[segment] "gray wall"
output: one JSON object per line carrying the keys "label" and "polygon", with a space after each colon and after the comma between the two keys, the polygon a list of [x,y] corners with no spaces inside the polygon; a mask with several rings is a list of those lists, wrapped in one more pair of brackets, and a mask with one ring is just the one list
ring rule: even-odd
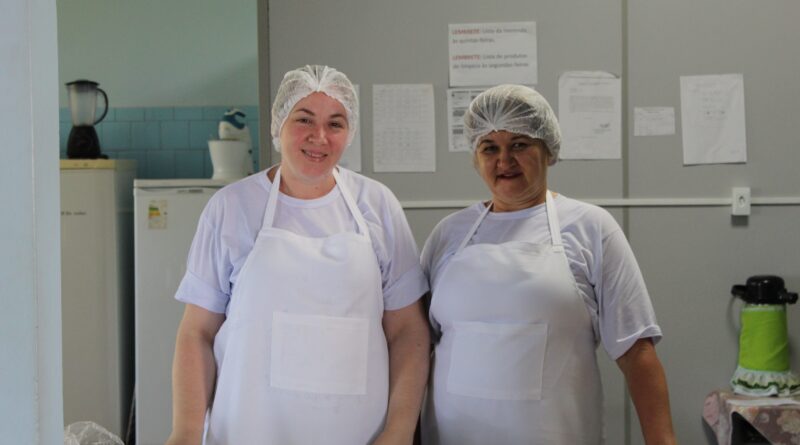
{"label": "gray wall", "polygon": [[[800,97],[796,43],[800,38],[795,18],[800,17],[800,3],[788,1],[760,2],[714,0],[701,2],[677,0],[669,2],[630,2],[628,14],[629,36],[628,94],[630,106],[675,106],[678,134],[667,137],[630,137],[628,176],[630,197],[717,197],[729,195],[732,186],[750,186],[754,197],[800,196],[797,168],[800,162],[796,133],[800,121],[795,110]],[[744,282],[748,276],[766,272],[783,276],[790,290],[800,290],[800,238],[798,234],[799,206],[762,206],[754,208],[750,218],[731,217],[729,208],[638,208],[629,210],[628,235],[650,289],[665,338],[658,350],[667,371],[673,407],[673,417],[682,443],[702,443],[701,409],[705,395],[713,388],[726,387],[736,365],[738,335],[731,321],[738,314],[739,302],[730,308],[729,286]],[[746,164],[683,167],[679,115],[680,106],[678,77],[682,75],[738,73],[744,74],[748,160]],[[800,371],[800,306],[788,307],[794,370]]]}
{"label": "gray wall", "polygon": [[[410,0],[401,2],[386,0],[346,0],[334,2],[312,0],[303,2],[269,1],[269,74],[273,94],[286,71],[309,63],[331,65],[346,73],[353,82],[360,85],[363,162],[365,172],[389,186],[401,200],[436,200],[473,199],[486,195],[483,184],[473,170],[469,153],[447,153],[446,112],[446,91],[448,84],[448,23],[455,23],[533,20],[537,22],[539,62],[539,90],[547,97],[556,98],[558,74],[567,69],[597,69],[620,73],[622,56],[620,46],[622,17],[619,3],[611,0],[588,2],[573,0],[553,0],[534,3],[523,0],[506,1],[502,9],[481,0],[453,1]],[[388,173],[372,174],[372,154],[369,148],[372,140],[372,85],[381,83],[430,83],[434,85],[437,132],[437,173]],[[621,195],[622,171],[620,162],[571,162],[554,170],[553,179],[559,190],[569,195],[604,197]],[[590,173],[593,178],[604,178],[586,187],[588,183],[579,179]]]}
{"label": "gray wall", "polygon": [[[447,152],[446,89],[448,85],[447,27],[448,23],[531,21],[538,23],[539,89],[557,107],[557,75],[568,70],[606,70],[623,76],[623,159],[608,161],[563,161],[549,172],[552,189],[579,199],[612,198],[729,198],[732,186],[751,186],[754,197],[800,196],[800,183],[793,168],[800,164],[800,153],[794,142],[798,120],[792,112],[800,99],[800,84],[795,80],[800,66],[794,54],[800,33],[791,21],[800,16],[800,4],[786,0],[755,4],[744,0],[645,2],[606,0],[593,2],[508,0],[500,3],[465,0],[422,1],[344,0],[338,2],[258,0],[261,17],[269,7],[267,43],[259,42],[261,107],[267,106],[284,72],[307,63],[329,64],[347,73],[361,88],[362,137],[364,173],[388,184],[402,201],[479,200],[488,195],[472,168],[469,154]],[[666,338],[657,346],[670,383],[673,417],[680,443],[708,443],[701,417],[704,398],[712,389],[726,387],[737,360],[737,334],[732,322],[741,306],[730,301],[729,288],[758,273],[782,274],[790,290],[800,289],[800,236],[796,235],[800,208],[789,206],[754,206],[752,216],[732,218],[728,207],[620,207],[609,209],[625,229],[638,258]],[[740,73],[744,74],[749,163],[683,167],[680,128],[679,75]],[[372,173],[372,85],[379,83],[433,83],[435,91],[437,135],[437,173]],[[635,415],[626,420],[624,384],[615,366],[599,351],[606,394],[608,444],[643,443]],[[671,106],[676,108],[677,132],[674,136],[632,137],[634,106]],[[437,221],[455,209],[408,209],[407,214],[418,242],[422,243]],[[800,369],[800,307],[790,307],[790,333],[796,371]]]}

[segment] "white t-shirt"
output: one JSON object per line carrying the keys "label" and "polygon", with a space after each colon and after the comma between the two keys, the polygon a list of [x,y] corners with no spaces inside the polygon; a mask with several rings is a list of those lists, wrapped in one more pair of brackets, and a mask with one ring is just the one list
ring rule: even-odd
{"label": "white t-shirt", "polygon": [[[600,341],[611,358],[615,360],[625,353],[637,339],[651,337],[656,342],[662,337],[643,278],[633,253],[620,227],[607,211],[599,207],[568,198],[559,194],[554,199],[568,262],[582,297],[591,316],[596,341]],[[499,243],[522,240],[537,243],[550,243],[550,238],[545,203],[531,208],[510,212],[489,212],[468,244],[487,243]],[[481,202],[443,218],[435,228],[424,245],[422,256],[422,266],[435,293],[437,281],[452,256],[485,207]]]}
{"label": "white t-shirt", "polygon": [[[199,306],[216,313],[225,313],[242,267],[253,246],[257,235],[262,226],[264,212],[272,183],[264,170],[225,187],[212,196],[201,215],[187,261],[187,270],[175,295],[177,300]],[[343,168],[339,168],[340,176],[365,218],[382,277],[384,310],[401,309],[416,301],[429,290],[427,281],[420,267],[417,247],[400,204],[388,188],[378,182]],[[357,225],[342,196],[339,187],[334,187],[331,192],[320,198],[308,200],[296,199],[280,193],[273,226],[309,237],[324,237],[347,231],[357,233]]]}

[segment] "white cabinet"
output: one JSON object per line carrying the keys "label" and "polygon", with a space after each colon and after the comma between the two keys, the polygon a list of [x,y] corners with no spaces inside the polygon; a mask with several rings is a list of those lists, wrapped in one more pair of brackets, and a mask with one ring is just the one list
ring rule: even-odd
{"label": "white cabinet", "polygon": [[132,187],[136,161],[114,160],[61,160],[61,179],[62,339],[64,424],[91,419],[124,439],[133,388],[133,278]]}

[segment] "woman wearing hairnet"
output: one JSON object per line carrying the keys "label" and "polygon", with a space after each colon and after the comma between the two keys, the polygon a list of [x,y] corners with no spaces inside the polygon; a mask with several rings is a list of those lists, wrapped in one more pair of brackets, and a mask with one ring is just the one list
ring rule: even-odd
{"label": "woman wearing hairnet", "polygon": [[665,377],[653,345],[662,337],[639,268],[620,227],[606,210],[550,192],[547,187],[547,169],[557,161],[561,133],[555,116],[547,101],[537,92],[525,86],[503,85],[487,90],[474,99],[464,117],[466,132],[474,152],[474,166],[492,194],[491,200],[479,203],[448,216],[438,224],[424,246],[421,259],[432,289],[430,312],[435,347],[431,379],[422,419],[423,444],[603,444],[601,383],[595,356],[596,345],[601,342],[625,376],[648,444],[674,444]]}
{"label": "woman wearing hairnet", "polygon": [[358,101],[352,84],[343,73],[325,66],[307,66],[287,73],[280,85],[272,109],[271,137],[282,154],[281,164],[227,186],[213,196],[201,216],[177,299],[188,304],[178,331],[173,373],[173,431],[168,444],[309,444],[411,443],[428,373],[429,332],[419,299],[428,289],[412,236],[399,202],[384,185],[335,165],[352,139],[358,122]]}

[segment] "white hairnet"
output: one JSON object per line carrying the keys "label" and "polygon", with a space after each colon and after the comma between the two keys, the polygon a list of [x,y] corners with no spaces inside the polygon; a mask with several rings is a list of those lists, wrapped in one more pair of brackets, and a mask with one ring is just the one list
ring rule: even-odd
{"label": "white hairnet", "polygon": [[351,143],[357,130],[359,109],[357,96],[354,87],[346,75],[331,67],[320,65],[307,65],[304,67],[293,70],[286,73],[278,89],[271,111],[271,134],[275,149],[280,152],[280,132],[286,119],[296,104],[302,99],[315,92],[321,92],[340,102],[346,110],[348,125],[348,133],[347,146]]}
{"label": "white hairnet", "polygon": [[550,166],[557,161],[561,138],[560,128],[555,114],[546,99],[536,91],[531,88],[520,85],[499,85],[483,92],[472,101],[464,116],[465,134],[474,152],[481,137],[495,131],[506,131],[542,140],[551,155]]}

